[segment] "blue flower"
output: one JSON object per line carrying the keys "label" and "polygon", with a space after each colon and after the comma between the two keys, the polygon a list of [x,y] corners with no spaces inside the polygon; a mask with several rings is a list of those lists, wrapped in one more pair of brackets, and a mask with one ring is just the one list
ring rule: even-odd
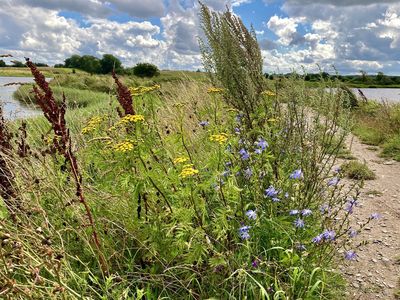
{"label": "blue flower", "polygon": [[295,220],[294,223],[295,227],[300,228],[304,228],[305,224],[303,220],[299,218]]}
{"label": "blue flower", "polygon": [[240,134],[240,128],[236,127],[235,129],[234,127],[234,130],[236,134]]}
{"label": "blue flower", "polygon": [[300,169],[296,170],[288,177],[291,179],[301,179],[303,176],[302,170]]}
{"label": "blue flower", "polygon": [[241,149],[240,149],[239,153],[241,157],[242,160],[248,160],[250,157],[250,153],[249,155],[248,151],[243,148]]}
{"label": "blue flower", "polygon": [[225,170],[225,171],[221,173],[221,176],[226,178],[227,177],[230,175],[230,170]]}
{"label": "blue flower", "polygon": [[271,199],[273,200],[271,201],[276,202],[280,202],[281,200],[279,198],[275,197]]}
{"label": "blue flower", "polygon": [[353,237],[357,236],[358,232],[355,230],[351,228],[349,228],[347,233],[350,238],[355,238]]}
{"label": "blue flower", "polygon": [[257,214],[255,210],[249,210],[246,212],[246,216],[249,218],[247,219],[254,220],[257,218]]}
{"label": "blue flower", "polygon": [[370,219],[379,219],[381,217],[380,214],[376,213],[372,213],[370,216]]}
{"label": "blue flower", "polygon": [[357,256],[356,252],[352,250],[348,250],[350,251],[346,251],[344,255],[344,256],[346,260],[356,260]]}
{"label": "blue flower", "polygon": [[333,178],[329,180],[327,184],[329,185],[327,186],[335,186],[339,183],[340,179],[337,177],[333,177]]}
{"label": "blue flower", "polygon": [[210,125],[209,124],[209,122],[207,121],[202,121],[198,124],[203,127]]}
{"label": "blue flower", "polygon": [[261,154],[263,152],[262,149],[256,149],[254,152],[254,153],[259,154]]}
{"label": "blue flower", "polygon": [[255,153],[260,154],[269,146],[267,142],[263,138],[259,138],[255,144],[258,148],[255,151]]}
{"label": "blue flower", "polygon": [[289,215],[295,215],[299,214],[299,211],[297,210],[291,210],[289,213]]}
{"label": "blue flower", "polygon": [[249,180],[251,177],[253,173],[251,168],[249,167],[244,171],[244,175],[245,179]]}
{"label": "blue flower", "polygon": [[320,211],[323,215],[325,213],[329,213],[330,209],[329,205],[328,204],[324,204],[320,207]]}
{"label": "blue flower", "polygon": [[335,231],[331,230],[327,230],[322,234],[324,239],[328,241],[332,241],[334,240],[336,235]]}
{"label": "blue flower", "polygon": [[323,240],[323,234],[319,234],[321,235],[318,235],[312,239],[312,242],[316,244],[320,244]]}
{"label": "blue flower", "polygon": [[267,189],[266,189],[264,193],[265,197],[276,198],[276,197],[279,193],[279,191],[277,191],[272,185]]}
{"label": "blue flower", "polygon": [[250,238],[249,232],[247,231],[249,231],[251,227],[249,226],[243,226],[239,228],[239,236],[244,240],[246,240]]}
{"label": "blue flower", "polygon": [[354,206],[355,208],[358,204],[358,202],[354,199],[350,199],[347,203],[346,208],[345,206],[345,211],[349,212],[349,214],[352,214],[353,212]]}
{"label": "blue flower", "polygon": [[309,209],[303,209],[301,213],[303,217],[304,216],[310,216],[312,213],[313,212]]}

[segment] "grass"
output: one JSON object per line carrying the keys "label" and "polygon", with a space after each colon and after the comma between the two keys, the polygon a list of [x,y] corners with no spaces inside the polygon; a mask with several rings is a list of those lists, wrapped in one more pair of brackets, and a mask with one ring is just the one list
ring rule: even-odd
{"label": "grass", "polygon": [[[24,67],[19,68],[9,67],[1,67],[0,70],[0,76],[3,77],[32,77],[32,75],[29,69],[30,68]],[[44,67],[40,67],[39,70],[47,77],[54,77],[58,75],[67,74],[72,74],[74,70],[67,68],[62,68]],[[79,70],[75,70],[76,74],[76,75],[87,74],[87,73]]]}
{"label": "grass", "polygon": [[374,172],[368,168],[368,167],[365,163],[361,163],[357,161],[352,161],[350,162],[344,163],[341,167],[341,169],[345,175],[346,176],[351,179],[364,180],[372,180],[376,178],[376,176]]}
{"label": "grass", "polygon": [[373,146],[379,146],[382,150],[380,156],[387,158],[391,158],[400,161],[400,104],[379,103],[374,101],[368,101],[367,103],[361,102],[359,107],[353,111],[354,126],[353,131],[360,139],[365,144]]}

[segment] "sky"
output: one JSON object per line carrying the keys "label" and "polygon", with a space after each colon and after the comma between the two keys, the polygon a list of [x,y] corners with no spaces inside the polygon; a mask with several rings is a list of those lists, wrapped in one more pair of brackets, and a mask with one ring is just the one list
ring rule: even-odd
{"label": "sky", "polygon": [[[198,45],[198,37],[202,35],[199,23],[199,6],[196,0],[0,0],[0,54],[12,54],[17,61],[29,56],[34,62],[42,62],[50,64],[61,63],[73,54],[101,56],[107,52],[119,58],[126,67],[133,66],[139,62],[149,62],[157,65],[162,69],[175,69],[196,70],[202,67],[201,56]],[[400,76],[400,0],[204,0],[203,2],[215,11],[223,11],[227,7],[240,17],[247,26],[254,25],[264,60],[264,71],[269,73],[304,72],[315,72],[320,68],[331,73],[337,71],[342,74],[354,74],[362,70],[372,74],[379,72]]]}

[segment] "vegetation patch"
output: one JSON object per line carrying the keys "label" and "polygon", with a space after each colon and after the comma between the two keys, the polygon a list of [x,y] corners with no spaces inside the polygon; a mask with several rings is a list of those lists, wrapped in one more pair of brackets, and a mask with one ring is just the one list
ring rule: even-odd
{"label": "vegetation patch", "polygon": [[341,166],[341,169],[346,176],[351,179],[366,180],[372,180],[376,178],[376,176],[374,172],[368,168],[368,166],[364,163],[363,163],[356,161],[353,161],[345,163]]}

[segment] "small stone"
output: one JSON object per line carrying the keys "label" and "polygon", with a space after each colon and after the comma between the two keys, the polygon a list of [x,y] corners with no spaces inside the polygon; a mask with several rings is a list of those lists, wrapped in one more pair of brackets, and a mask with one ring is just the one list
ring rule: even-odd
{"label": "small stone", "polygon": [[361,286],[356,282],[353,282],[352,285],[353,287],[358,288]]}

